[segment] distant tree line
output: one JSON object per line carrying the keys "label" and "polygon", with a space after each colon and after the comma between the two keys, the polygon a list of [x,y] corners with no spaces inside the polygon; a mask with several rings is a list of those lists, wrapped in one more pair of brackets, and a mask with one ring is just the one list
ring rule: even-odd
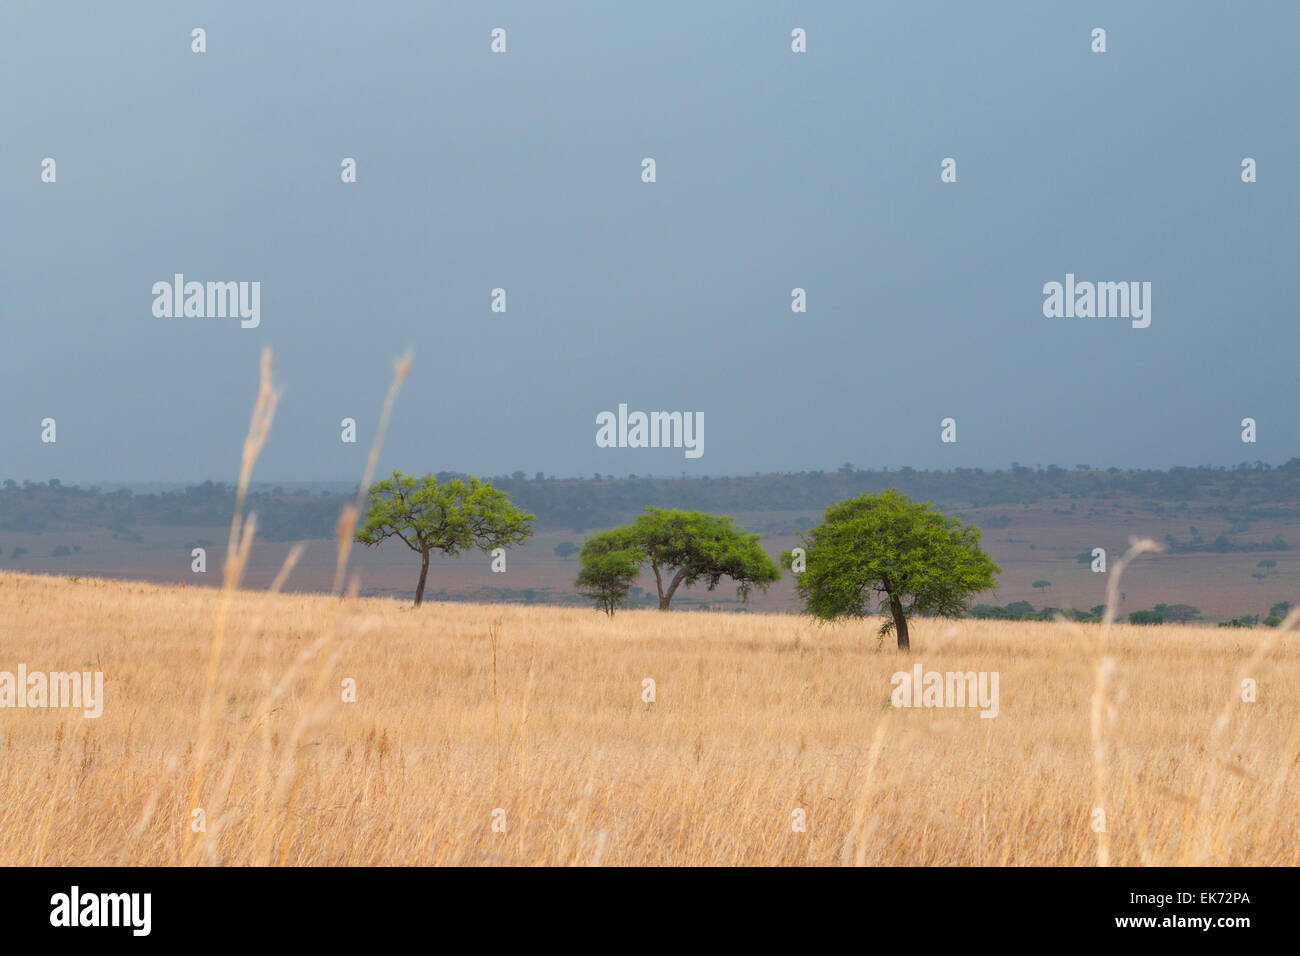
{"label": "distant tree line", "polygon": [[[1081,623],[1097,623],[1103,620],[1106,606],[1099,604],[1086,611],[1076,609],[1052,607],[1036,608],[1028,601],[1017,601],[1004,606],[985,604],[978,604],[970,609],[968,616],[977,619],[1023,621],[1054,621],[1060,618]],[[1168,604],[1160,603],[1150,609],[1136,610],[1116,619],[1139,625],[1184,624],[1202,621],[1202,612],[1197,608],[1187,604]],[[1242,616],[1218,623],[1218,627],[1252,627],[1262,625],[1272,627],[1279,625],[1292,608],[1292,603],[1283,601],[1273,605],[1265,615]]]}
{"label": "distant tree line", "polygon": [[[1014,466],[1006,470],[859,470],[848,463],[837,470],[731,477],[615,477],[608,475],[563,479],[521,472],[486,479],[536,517],[538,528],[583,531],[613,526],[633,519],[649,506],[717,513],[745,511],[805,511],[814,516],[835,502],[890,488],[948,509],[1040,504],[1051,500],[1141,498],[1146,509],[1158,514],[1177,513],[1193,500],[1232,523],[1232,533],[1243,532],[1252,520],[1300,518],[1300,458],[1281,465],[1243,464],[1233,468],[1176,468],[1166,471]],[[230,484],[209,481],[174,491],[134,494],[129,489],[106,490],[63,485],[57,480],[19,483],[11,479],[0,485],[0,531],[37,532],[66,529],[106,528],[123,535],[138,534],[140,528],[163,525],[227,526],[233,509],[234,489]],[[341,504],[340,494],[281,488],[252,490],[249,505],[259,513],[259,536],[279,540],[332,537]],[[1272,550],[1273,541],[1250,545],[1234,544],[1223,535],[1208,543],[1194,539],[1177,543],[1180,550]],[[999,514],[985,523],[990,527],[1004,527],[1015,519]],[[469,478],[459,472],[437,472],[438,482]]]}

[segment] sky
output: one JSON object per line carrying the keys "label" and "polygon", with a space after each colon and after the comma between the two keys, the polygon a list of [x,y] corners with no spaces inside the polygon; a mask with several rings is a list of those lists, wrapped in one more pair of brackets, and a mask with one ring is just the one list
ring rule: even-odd
{"label": "sky", "polygon": [[[857,467],[1165,466],[1285,461],[1300,454],[1296,262],[1300,209],[1300,8],[1295,4],[1115,3],[377,3],[4,3],[0,17],[0,478],[93,482],[232,480],[257,387],[259,352],[269,344],[283,398],[254,478],[268,482],[359,479],[397,355],[414,355],[380,458],[380,472],[713,475]],[[704,416],[703,455],[676,448],[597,447],[597,416],[618,407]],[[1043,315],[1046,282],[1150,282],[1150,322]],[[260,282],[260,320],[155,316],[155,282]],[[357,442],[341,441],[343,418],[357,421]],[[1242,182],[1243,158],[1255,159],[1257,182]],[[356,182],[341,181],[343,158],[356,160]],[[1257,442],[1242,443],[1245,417],[1256,420]],[[206,53],[191,50],[193,28],[205,29]],[[506,52],[491,52],[493,29],[505,29]],[[792,312],[792,289],[805,289],[806,312]],[[945,158],[956,160],[956,182],[940,181]],[[806,31],[806,53],[791,51],[794,29]],[[1106,30],[1106,52],[1093,52],[1093,29]],[[956,441],[941,441],[943,419],[954,419]],[[505,289],[506,311],[491,311],[495,288]],[[56,420],[55,442],[42,441],[44,419]],[[41,181],[46,157],[55,159],[55,182]],[[655,182],[643,182],[644,158],[655,159]]]}

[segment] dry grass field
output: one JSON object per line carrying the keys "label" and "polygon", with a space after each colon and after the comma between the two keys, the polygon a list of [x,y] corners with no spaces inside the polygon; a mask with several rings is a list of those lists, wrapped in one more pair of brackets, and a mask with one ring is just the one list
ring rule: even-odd
{"label": "dry grass field", "polygon": [[[292,549],[268,591],[238,587],[251,562],[256,523],[243,497],[278,403],[268,349],[245,447],[220,589],[0,571],[0,864],[75,865],[840,865],[1294,865],[1300,862],[1297,769],[1300,765],[1300,671],[1291,615],[1282,629],[1266,630],[915,620],[911,656],[881,645],[873,621],[820,627],[797,615],[635,611],[608,618],[593,610],[509,604],[428,603],[418,608],[389,598],[357,598],[361,579],[347,572],[357,520],[409,357],[397,362],[357,500],[341,513],[330,593],[278,594],[304,552]],[[924,671],[997,674],[997,715],[987,719],[975,707],[893,707],[893,675],[919,664]],[[5,705],[6,673],[100,671],[104,681],[102,711]],[[1121,559],[1111,566],[1108,604],[1118,608]]]}
{"label": "dry grass field", "polygon": [[[1161,864],[1294,865],[1300,862],[1300,662],[1294,634],[1275,631],[1113,626],[1101,647],[1102,626],[917,620],[911,658],[877,642],[872,623],[819,627],[799,615],[637,611],[608,618],[594,611],[511,605],[428,604],[198,588],[4,573],[0,577],[0,670],[102,670],[106,702],[97,720],[72,710],[0,709],[0,864],[278,864],[305,865],[440,864],[1132,865]],[[926,670],[999,672],[999,714],[984,720],[977,709],[906,709],[890,707],[891,675],[919,661]],[[1258,681],[1258,701],[1242,701],[1241,678]],[[1105,833],[1091,828],[1096,807],[1106,810]],[[655,680],[655,702],[643,701],[643,679]],[[356,702],[343,701],[344,680],[355,680]]]}

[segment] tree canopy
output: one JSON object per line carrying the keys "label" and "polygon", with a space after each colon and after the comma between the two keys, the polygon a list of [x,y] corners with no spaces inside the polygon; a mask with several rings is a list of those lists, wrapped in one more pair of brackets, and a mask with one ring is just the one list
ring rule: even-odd
{"label": "tree canopy", "polygon": [[576,580],[576,589],[612,617],[616,609],[624,605],[632,585],[640,573],[642,555],[632,543],[626,529],[617,530],[595,535],[584,543],[580,553],[581,567]]}
{"label": "tree canopy", "polygon": [[431,554],[434,549],[453,556],[472,548],[487,551],[520,543],[530,537],[535,516],[516,507],[508,494],[477,478],[456,478],[440,484],[435,475],[419,478],[394,470],[392,477],[377,482],[369,489],[369,507],[366,522],[356,533],[356,540],[368,546],[376,545],[390,537],[396,537],[421,556],[422,562],[414,603],[422,604]]}
{"label": "tree canopy", "polygon": [[[881,636],[895,631],[899,650],[909,650],[908,618],[918,613],[957,616],[968,610],[971,596],[995,586],[994,575],[1002,570],[979,548],[980,530],[939,512],[929,502],[913,502],[894,488],[878,494],[866,494],[839,502],[826,509],[822,524],[803,534],[806,569],[798,575],[796,588],[808,612],[823,620],[871,615],[873,602],[879,598],[879,611],[886,615],[880,629]],[[793,551],[781,555],[785,567],[792,567]]]}
{"label": "tree canopy", "polygon": [[[782,572],[759,545],[760,535],[735,527],[731,517],[681,510],[650,507],[632,524],[593,535],[584,545],[580,558],[583,568],[577,583],[589,591],[593,584],[604,579],[607,588],[631,584],[636,575],[626,576],[630,560],[638,572],[648,565],[655,577],[660,610],[667,610],[680,585],[692,586],[702,580],[711,592],[725,576],[737,584],[737,596],[746,601],[754,586],[764,591]],[[598,602],[613,590],[595,592]]]}

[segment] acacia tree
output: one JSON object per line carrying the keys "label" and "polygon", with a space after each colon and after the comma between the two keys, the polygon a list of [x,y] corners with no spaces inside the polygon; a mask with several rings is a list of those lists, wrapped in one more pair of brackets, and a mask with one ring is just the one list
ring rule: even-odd
{"label": "acacia tree", "polygon": [[584,542],[580,554],[581,567],[576,582],[576,589],[585,596],[595,601],[596,605],[612,617],[616,609],[624,605],[631,587],[640,572],[640,555],[628,540],[625,528],[596,535]]}
{"label": "acacia tree", "polygon": [[[877,495],[867,494],[836,503],[826,510],[822,524],[802,535],[806,569],[799,574],[796,586],[808,612],[823,620],[872,614],[872,600],[879,597],[879,612],[886,615],[879,632],[882,637],[893,630],[899,650],[909,650],[908,617],[921,612],[951,617],[965,613],[974,594],[993,588],[1000,569],[979,547],[980,529],[944,515],[927,502],[913,502],[894,488]],[[794,552],[784,552],[781,560],[790,568]]]}
{"label": "acacia tree", "polygon": [[535,516],[515,507],[507,493],[477,478],[455,478],[441,485],[433,474],[420,479],[395,470],[392,477],[375,483],[369,490],[369,507],[366,522],[357,532],[356,539],[367,546],[373,546],[390,537],[396,537],[421,556],[421,568],[414,602],[418,607],[423,600],[431,552],[435,550],[454,556],[471,548],[487,551],[520,543],[530,537]]}
{"label": "acacia tree", "polygon": [[[648,564],[655,575],[660,610],[667,610],[678,587],[684,584],[689,587],[702,580],[711,592],[725,576],[736,582],[738,596],[746,601],[754,586],[765,592],[769,584],[780,578],[781,570],[758,544],[760,536],[735,527],[730,517],[710,515],[694,511],[650,507],[631,525],[599,533],[587,541],[582,550],[583,573],[596,574],[596,558],[609,563],[608,555],[619,554],[632,557],[638,571]],[[625,569],[627,561],[618,559]]]}

